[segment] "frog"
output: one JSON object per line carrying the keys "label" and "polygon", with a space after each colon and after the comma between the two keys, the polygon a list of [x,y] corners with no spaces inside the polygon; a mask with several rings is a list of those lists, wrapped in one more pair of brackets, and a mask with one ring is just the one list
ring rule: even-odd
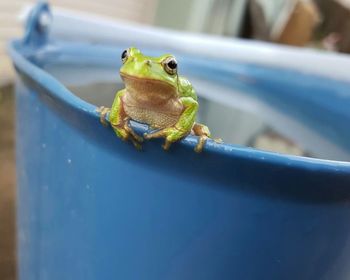
{"label": "frog", "polygon": [[[125,141],[131,141],[137,149],[142,149],[142,141],[157,138],[164,138],[165,142],[162,146],[164,150],[168,150],[172,144],[184,138],[190,134],[197,136],[198,140],[194,150],[198,153],[202,152],[206,142],[212,136],[209,129],[206,125],[195,122],[199,107],[198,98],[195,90],[189,80],[178,74],[178,64],[175,56],[169,54],[165,54],[158,57],[145,56],[140,50],[134,47],[130,47],[122,52],[121,57],[122,64],[119,71],[120,75],[125,87],[117,92],[111,108],[102,106],[98,110],[100,114],[100,120],[103,125],[108,125],[106,120],[109,116],[109,122],[115,133],[118,137]],[[143,137],[137,134],[130,125],[130,120],[148,125],[152,132],[143,133]]]}

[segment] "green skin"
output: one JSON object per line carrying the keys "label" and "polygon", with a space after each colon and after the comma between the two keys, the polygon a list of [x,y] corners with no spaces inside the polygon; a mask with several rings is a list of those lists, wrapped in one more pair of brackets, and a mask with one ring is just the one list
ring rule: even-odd
{"label": "green skin", "polygon": [[186,78],[178,76],[177,69],[169,69],[169,60],[176,60],[173,56],[168,54],[157,57],[151,57],[143,55],[137,48],[129,48],[126,55],[123,59],[123,64],[120,70],[120,74],[125,84],[125,88],[117,92],[111,109],[103,107],[100,108],[102,123],[105,123],[105,116],[109,112],[109,121],[117,136],[125,141],[130,140],[137,148],[141,148],[141,143],[143,138],[136,134],[129,125],[130,119],[147,124],[152,128],[157,129],[156,131],[148,134],[144,134],[145,139],[149,139],[162,137],[166,139],[163,148],[166,150],[175,142],[180,140],[190,133],[199,136],[199,141],[194,151],[201,152],[207,139],[211,136],[208,127],[194,122],[199,108],[195,91],[190,83]]}

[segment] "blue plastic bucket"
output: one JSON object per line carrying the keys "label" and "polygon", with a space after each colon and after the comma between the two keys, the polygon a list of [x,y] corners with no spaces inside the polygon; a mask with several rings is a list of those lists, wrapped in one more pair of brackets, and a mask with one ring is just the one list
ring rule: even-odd
{"label": "blue plastic bucket", "polygon": [[[74,85],[81,88],[92,80],[102,82],[118,76],[119,55],[126,42],[80,43],[53,36],[49,28],[47,4],[41,4],[34,8],[28,21],[25,39],[11,42],[9,49],[17,74],[16,86],[18,209],[18,240],[19,276],[21,280],[54,279],[160,279],[201,279],[289,280],[317,279],[348,280],[350,272],[350,249],[349,245],[350,217],[350,164],[337,158],[347,159],[350,152],[349,135],[350,105],[349,82],[289,69],[191,54],[174,49],[181,63],[183,72],[192,77],[207,81],[220,87],[243,90],[251,100],[265,104],[289,120],[286,132],[297,122],[309,128],[309,134],[294,132],[318,155],[332,160],[286,155],[230,144],[219,144],[209,141],[202,154],[193,153],[196,137],[189,136],[166,152],[161,149],[161,141],[146,141],[142,153],[116,137],[111,129],[101,126],[95,106],[74,95],[67,87]],[[152,53],[160,52],[150,43],[140,42],[141,47]],[[140,134],[146,130],[145,126],[133,122],[133,126]],[[224,97],[218,92],[210,92],[219,99],[231,100],[229,94]],[[96,91],[96,105],[103,93]],[[137,38],[131,36],[130,43],[137,42]],[[313,143],[312,138],[322,141]]]}

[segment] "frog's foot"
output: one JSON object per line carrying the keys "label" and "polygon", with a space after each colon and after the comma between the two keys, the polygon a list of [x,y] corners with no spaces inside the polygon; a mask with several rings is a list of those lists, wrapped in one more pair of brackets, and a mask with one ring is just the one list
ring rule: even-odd
{"label": "frog's foot", "polygon": [[123,124],[119,125],[112,125],[113,128],[118,137],[120,137],[123,141],[127,141],[129,140],[132,142],[136,149],[141,150],[142,148],[141,143],[143,142],[143,138],[135,133],[131,127],[129,125],[129,118],[125,118]]}
{"label": "frog's foot", "polygon": [[98,108],[97,109],[96,111],[100,113],[100,122],[101,122],[103,126],[108,126],[108,123],[106,119],[106,115],[110,112],[110,108],[109,108],[102,106]]}
{"label": "frog's foot", "polygon": [[178,141],[188,134],[188,133],[179,129],[175,127],[169,127],[171,128],[167,128],[159,130],[158,131],[147,134],[147,133],[144,134],[144,138],[148,140],[150,139],[157,138],[165,138],[165,143],[161,147],[165,150],[169,150],[171,144],[177,141]]}
{"label": "frog's foot", "polygon": [[204,125],[197,123],[196,122],[193,126],[192,131],[194,135],[199,136],[199,139],[197,144],[194,150],[198,153],[201,153],[208,138],[210,138],[211,135],[208,127]]}
{"label": "frog's foot", "polygon": [[223,139],[219,138],[214,138],[212,139],[215,143],[219,144],[223,144],[224,143]]}
{"label": "frog's foot", "polygon": [[143,138],[140,136],[131,128],[129,123],[130,119],[131,118],[125,118],[124,121],[124,129],[128,132],[130,136],[138,142],[141,143],[143,142]]}

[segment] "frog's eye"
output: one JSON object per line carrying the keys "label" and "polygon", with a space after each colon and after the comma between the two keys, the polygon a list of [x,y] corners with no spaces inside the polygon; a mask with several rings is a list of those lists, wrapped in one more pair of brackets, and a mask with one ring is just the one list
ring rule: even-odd
{"label": "frog's eye", "polygon": [[164,69],[167,73],[172,75],[177,73],[177,62],[175,58],[170,56],[171,57],[167,57],[162,63]]}
{"label": "frog's eye", "polygon": [[125,63],[127,59],[129,56],[129,50],[127,49],[123,51],[121,55],[122,62]]}

